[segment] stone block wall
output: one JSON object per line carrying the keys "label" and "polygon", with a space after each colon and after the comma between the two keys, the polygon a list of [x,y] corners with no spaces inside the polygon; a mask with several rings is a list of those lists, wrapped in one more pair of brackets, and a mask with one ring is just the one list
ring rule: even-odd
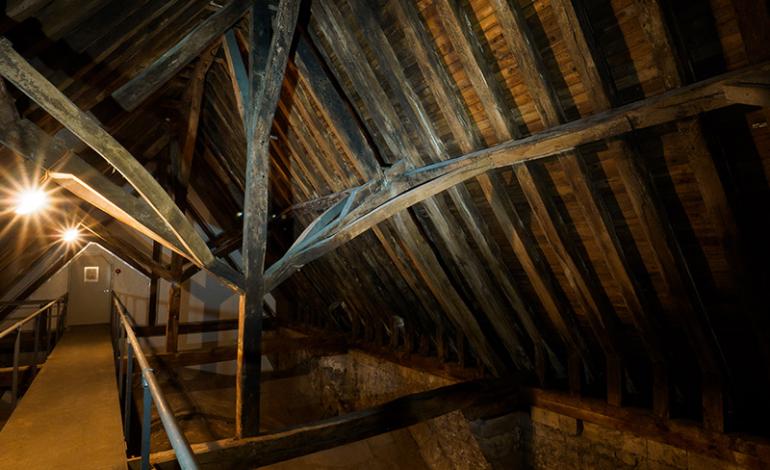
{"label": "stone block wall", "polygon": [[[344,355],[321,358],[312,374],[313,388],[322,394],[321,400],[328,411],[342,413],[376,406],[404,395],[432,389],[451,384],[451,380],[412,369],[356,351]],[[408,431],[418,446],[421,456],[430,469],[491,469],[471,431],[469,424],[461,412],[456,412],[409,427]]]}
{"label": "stone block wall", "polygon": [[471,429],[482,451],[493,469],[646,469],[681,469],[694,470],[737,469],[741,467],[687,450],[675,447],[629,433],[608,429],[592,423],[579,420],[540,408],[533,407],[530,412],[516,412],[493,419],[470,422]]}
{"label": "stone block wall", "polygon": [[[624,432],[617,431],[533,406],[529,411],[519,411],[495,418],[470,421],[459,411],[408,428],[427,466],[432,469],[644,469],[685,469],[689,470],[736,469],[740,467],[690,451]],[[344,355],[321,358],[311,374],[312,390],[321,393],[321,400],[328,414],[344,413],[377,405],[407,394],[423,391],[451,384],[452,380],[409,368],[357,351]]]}

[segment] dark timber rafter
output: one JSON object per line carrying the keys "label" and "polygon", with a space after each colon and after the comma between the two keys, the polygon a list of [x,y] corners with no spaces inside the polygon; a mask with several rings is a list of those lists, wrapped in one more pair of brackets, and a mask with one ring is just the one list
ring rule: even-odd
{"label": "dark timber rafter", "polygon": [[[634,160],[635,155],[624,141],[620,140],[609,144],[615,147],[615,163],[634,210],[639,218],[641,227],[653,248],[653,252],[678,314],[684,316],[685,330],[701,363],[704,389],[703,396],[704,422],[709,429],[723,429],[722,378],[718,349],[704,319],[706,313],[700,301],[700,297],[690,275],[690,269],[681,253],[681,249],[670,228],[666,226],[666,220],[658,209],[659,205],[654,199],[649,181],[645,178]],[[594,51],[590,48],[571,2],[567,0],[554,0],[554,10],[561,29],[568,41],[571,57],[576,64],[582,81],[590,91],[589,96],[595,112],[611,108],[612,99],[607,91],[609,87],[594,61]],[[730,99],[729,92],[731,88],[727,85],[724,89],[726,98]],[[688,290],[692,292],[693,301],[688,298]]]}
{"label": "dark timber rafter", "polygon": [[[505,101],[503,88],[486,64],[481,47],[473,32],[469,19],[454,0],[442,0],[435,3],[443,24],[476,93],[484,104],[484,110],[488,117],[498,142],[521,137],[519,129],[510,117],[503,112]],[[489,201],[498,217],[509,222],[501,224],[509,240],[519,241],[512,246],[551,321],[565,342],[570,354],[579,356],[588,364],[586,347],[565,304],[560,298],[555,288],[556,283],[550,271],[538,254],[537,245],[518,215],[514,213],[515,221],[511,222],[506,212],[495,208],[494,200]],[[548,223],[552,224],[543,204],[541,195],[534,186],[534,178],[525,165],[516,166],[516,174],[522,189],[534,211],[535,217],[541,225]],[[496,5],[506,28],[513,28],[520,43],[526,41],[508,5]],[[563,270],[568,277],[578,275],[579,271],[563,264],[570,258],[562,256]],[[553,246],[560,254],[564,252],[551,235]],[[543,99],[552,92],[541,85],[538,90],[545,90]],[[524,52],[520,61],[533,62]],[[578,377],[578,370],[573,370],[569,377]],[[543,232],[549,234],[546,225]],[[502,182],[496,182],[498,187],[502,186]]]}
{"label": "dark timber rafter", "polygon": [[81,110],[15,51],[8,40],[4,38],[0,41],[0,73],[91,147],[120,172],[164,222],[171,229],[192,259],[223,279],[234,288],[241,285],[241,275],[214,258],[205,243],[179,209],[156,181],[127,150],[99,125],[96,120]]}
{"label": "dark timber rafter", "polygon": [[[413,4],[407,1],[397,1],[392,4],[399,21],[404,25],[404,31],[413,48],[418,63],[426,80],[431,84],[430,88],[462,152],[469,152],[483,147],[480,136],[475,132],[471,123],[471,118],[453,86],[452,80],[434,49],[429,46],[430,40],[426,31]],[[503,183],[495,173],[487,173],[476,178],[507,238],[516,241],[513,245],[514,250],[521,251],[531,248],[529,239],[523,236],[523,224],[506,194]],[[547,346],[539,327],[534,321],[531,310],[523,302],[508,278],[504,278],[505,292],[512,292],[510,299],[525,329],[535,343],[535,354],[536,368],[542,382],[544,370],[543,355]],[[559,364],[553,364],[556,369],[560,369]]]}
{"label": "dark timber rafter", "polygon": [[229,4],[203,22],[139,74],[113,93],[113,98],[127,110],[132,110],[170,79],[195,58],[200,55],[211,43],[215,41],[242,16],[252,2],[248,0],[232,0]]}
{"label": "dark timber rafter", "polygon": [[[607,369],[609,400],[620,402],[621,373],[617,368],[621,351],[614,318],[602,304],[597,286],[592,286],[584,270],[579,269],[573,250],[568,251],[566,241],[555,226],[549,209],[543,199],[542,191],[543,183],[527,164],[515,166],[514,171],[543,231],[547,234],[549,242],[560,255],[560,261],[563,269],[572,283],[576,298],[580,301],[589,318],[589,322],[605,354]],[[503,34],[509,49],[516,54],[519,72],[531,95],[539,118],[546,129],[564,122],[564,114],[549,82],[540,52],[534,46],[531,31],[518,7],[512,7],[506,2],[495,0],[494,4],[502,26]],[[610,229],[605,222],[609,218],[591,188],[588,176],[582,169],[579,154],[568,152],[558,157],[563,166],[569,167],[565,172],[569,175],[577,201],[586,214],[593,233],[601,235],[603,229]],[[615,275],[616,279],[628,279],[627,269],[622,269],[626,277]],[[636,292],[630,288],[623,290],[630,297]],[[580,384],[573,381],[571,388],[576,392]],[[619,263],[609,265],[624,268]],[[616,247],[618,243],[607,246]],[[573,371],[570,377],[576,377]]]}
{"label": "dark timber rafter", "polygon": [[252,23],[250,45],[249,99],[245,108],[247,128],[247,153],[246,186],[244,202],[243,259],[245,282],[239,319],[236,395],[236,436],[254,436],[259,433],[260,373],[261,363],[262,306],[265,293],[264,263],[267,237],[269,149],[271,129],[295,30],[301,1],[282,0],[276,13],[271,40],[267,41],[271,27],[271,16],[265,5],[253,6],[251,12]]}
{"label": "dark timber rafter", "polygon": [[[622,377],[618,367],[620,350],[616,323],[607,306],[603,304],[599,286],[586,274],[585,261],[580,259],[578,250],[562,235],[564,231],[557,225],[557,212],[551,207],[544,195],[545,184],[537,173],[531,170],[527,164],[514,166],[514,172],[521,188],[531,207],[536,220],[556,254],[560,266],[576,299],[586,313],[589,324],[604,352],[607,366],[608,396],[611,401],[619,402]],[[564,121],[564,114],[550,84],[546,78],[546,71],[539,51],[535,49],[530,29],[518,7],[499,0],[494,0],[494,4],[508,49],[516,55],[519,73],[530,92],[537,113],[545,128],[552,127]],[[575,361],[571,361],[570,386],[573,392],[579,391],[579,370]],[[500,140],[510,139],[509,129],[498,125],[494,127]],[[497,106],[488,111],[496,115],[502,107],[502,98],[493,90],[493,99]],[[586,181],[586,176],[579,173],[569,173],[580,181]],[[559,157],[571,161],[578,157],[573,154],[566,154]],[[501,116],[491,120],[496,123],[502,120]]]}
{"label": "dark timber rafter", "polygon": [[186,255],[186,251],[176,239],[175,235],[163,222],[145,201],[130,195],[71,151],[63,140],[56,136],[50,136],[28,120],[19,118],[13,102],[5,90],[4,82],[0,82],[0,123],[0,142],[7,147],[49,174],[57,184],[110,215],[173,250]]}
{"label": "dark timber rafter", "polygon": [[[422,155],[415,144],[409,139],[407,131],[367,62],[361,49],[343,22],[341,14],[329,3],[313,5],[313,16],[319,24],[318,33],[328,36],[328,42],[336,47],[335,53],[340,57],[357,93],[363,98],[368,113],[382,132],[382,136],[389,153],[403,157],[406,166],[419,166],[427,162],[446,158],[445,151],[431,124],[427,121],[426,114],[405,79],[397,78],[404,74],[388,44],[382,40],[373,48],[391,58],[391,89],[399,101],[410,122],[418,128],[416,134],[421,148],[427,149],[428,155]],[[427,219],[432,224],[453,260],[468,270],[466,280],[490,322],[501,332],[501,337],[513,361],[522,369],[531,369],[532,364],[510,319],[508,308],[493,289],[493,285],[484,267],[474,255],[466,240],[457,233],[456,227],[462,226],[452,216],[448,206],[441,198],[425,199],[422,205],[427,214]],[[486,259],[492,260],[491,265],[493,273],[495,267],[493,250],[488,247],[490,237],[485,237],[481,231],[485,226],[474,207],[470,206],[457,190],[451,190],[449,194]],[[365,17],[363,10],[354,16]],[[369,34],[374,35],[378,31],[370,28]],[[495,278],[505,276],[499,271]],[[361,5],[355,4],[354,11]]]}
{"label": "dark timber rafter", "polygon": [[[764,316],[756,314],[764,309],[764,303],[757,298],[758,288],[748,271],[744,253],[740,249],[740,239],[735,219],[717,169],[707,145],[699,119],[696,115],[691,119],[680,121],[677,125],[690,156],[690,166],[699,185],[708,216],[724,249],[727,260],[736,277],[735,287],[739,294],[739,301],[744,312],[748,317],[758,340],[760,352],[766,360],[770,357],[770,348],[768,344],[768,323]],[[656,66],[667,90],[681,86],[685,82],[682,61],[676,53],[671,32],[667,26],[661,3],[657,0],[635,0],[647,41],[651,44]],[[686,311],[688,324],[686,328],[695,330],[691,342],[700,356],[703,378],[704,423],[709,429],[723,430],[724,424],[723,392],[724,384],[713,339],[697,322],[692,311]],[[724,88],[726,99],[734,102],[736,83]],[[659,255],[667,256],[666,251],[660,251]],[[758,81],[757,86],[764,87],[762,83]],[[757,9],[766,11],[766,6]]]}
{"label": "dark timber rafter", "polygon": [[722,87],[739,81],[748,80],[758,83],[769,83],[770,64],[764,63],[697,83],[637,102],[564,124],[516,141],[509,141],[446,161],[387,175],[380,179],[370,181],[358,187],[347,198],[333,206],[309,225],[284,256],[266,271],[266,292],[270,291],[286,279],[294,270],[351,240],[366,230],[397,213],[448,188],[493,169],[559,154],[584,144],[625,134],[632,131],[682,119],[729,106],[731,102],[725,98]]}
{"label": "dark timber rafter", "polygon": [[[503,365],[489,345],[471,310],[443,269],[436,255],[417,226],[412,217],[396,214],[391,223],[373,227],[373,233],[392,262],[419,298],[435,328],[441,328],[444,322],[439,314],[442,309],[456,328],[464,333],[480,359],[495,373],[503,372]],[[304,35],[298,42],[296,63],[301,76],[307,85],[307,89],[318,104],[333,131],[360,176],[365,179],[382,178],[383,171],[362,132],[352,115],[352,110],[346,106],[331,82],[326,76],[320,60],[313,51]],[[403,241],[403,247],[395,237],[395,232]],[[387,172],[396,171],[391,167]]]}

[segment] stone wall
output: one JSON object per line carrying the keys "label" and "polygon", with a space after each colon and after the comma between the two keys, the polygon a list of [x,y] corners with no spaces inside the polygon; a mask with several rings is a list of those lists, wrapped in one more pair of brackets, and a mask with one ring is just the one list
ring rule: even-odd
{"label": "stone wall", "polygon": [[[356,351],[344,355],[322,358],[312,374],[313,388],[322,394],[322,402],[330,413],[342,413],[374,406],[404,395],[432,389],[451,384],[451,380],[412,369]],[[407,428],[419,448],[420,454],[430,469],[491,469],[472,433],[469,424],[459,411]]]}
{"label": "stone wall", "polygon": [[[736,469],[740,467],[693,452],[627,433],[609,429],[533,406],[530,411],[519,411],[491,419],[468,421],[461,412],[452,413],[408,428],[429,468],[436,469],[661,469]],[[312,390],[320,392],[323,406],[330,415],[371,407],[401,396],[452,384],[453,380],[411,369],[355,350],[346,355],[321,358],[311,374]]]}
{"label": "stone wall", "polygon": [[740,467],[693,452],[627,433],[605,428],[593,423],[578,420],[534,406],[530,412],[516,412],[486,421],[478,420],[470,423],[471,429],[484,454],[494,469],[648,469],[686,469],[691,470],[736,469]]}

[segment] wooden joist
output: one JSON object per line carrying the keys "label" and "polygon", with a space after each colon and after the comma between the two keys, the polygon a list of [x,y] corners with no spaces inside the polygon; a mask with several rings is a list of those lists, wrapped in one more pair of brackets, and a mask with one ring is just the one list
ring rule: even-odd
{"label": "wooden joist", "polygon": [[[206,333],[210,332],[236,330],[238,326],[237,319],[226,319],[222,320],[206,320],[198,322],[192,322],[180,323],[178,326],[178,332],[180,335],[185,334]],[[158,325],[150,324],[147,326],[138,326],[134,328],[137,337],[162,336],[166,333],[164,325]]]}
{"label": "wooden joist", "polygon": [[[289,352],[304,351],[311,355],[316,356],[345,354],[348,349],[347,341],[340,336],[320,337],[297,337],[272,336],[261,339],[264,345],[262,352],[265,355]],[[149,361],[162,367],[173,368],[237,360],[237,345],[226,345],[206,348],[159,353],[147,356]]]}
{"label": "wooden joist", "polygon": [[[366,410],[358,411],[277,432],[244,439],[230,439],[191,445],[199,465],[225,465],[231,468],[252,468],[271,464],[357,441],[405,427],[478,404],[511,396],[516,393],[516,387],[501,381],[480,380],[451,385],[429,391],[412,394]],[[172,468],[176,464],[173,451],[151,453],[150,463],[160,468]]]}
{"label": "wooden joist", "polygon": [[122,86],[111,95],[126,110],[132,110],[175,75],[223,34],[244,14],[251,2],[246,0],[231,0],[226,6],[201,23],[192,31],[140,73]]}

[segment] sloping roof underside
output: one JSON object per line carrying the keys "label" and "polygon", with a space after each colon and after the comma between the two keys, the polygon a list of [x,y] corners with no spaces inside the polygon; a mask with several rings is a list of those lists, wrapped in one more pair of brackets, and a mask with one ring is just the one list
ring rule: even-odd
{"label": "sloping roof underside", "polygon": [[[735,106],[585,146],[564,154],[490,172],[417,205],[306,266],[279,287],[277,294],[296,305],[295,319],[423,355],[439,355],[471,365],[487,362],[454,319],[469,314],[478,324],[491,351],[509,371],[520,370],[528,381],[566,388],[569,369],[582,378],[584,395],[605,395],[607,363],[622,360],[624,403],[648,406],[653,401],[654,377],[665,369],[671,390],[672,415],[701,418],[700,392],[715,373],[724,381],[731,426],[750,430],[767,415],[768,371],[767,291],[770,142],[767,110]],[[770,30],[770,22],[743,0],[661,1],[631,0],[383,0],[375,2],[316,0],[301,22],[275,118],[271,143],[271,213],[268,265],[341,192],[368,181],[401,159],[414,167],[454,157],[648,97],[770,58],[768,42],[744,32]],[[187,67],[133,112],[124,112],[109,96],[219,7],[208,1],[99,0],[74,2],[58,1],[9,2],[0,30],[20,53],[81,108],[90,112],[162,182],[167,176],[170,147],[183,126],[180,105],[192,68]],[[191,182],[195,196],[189,212],[210,238],[239,231],[245,172],[245,136],[227,60],[219,47],[206,81]],[[0,288],[10,288],[17,268],[31,261],[51,242],[9,229],[1,235]],[[53,135],[62,127],[22,95],[15,95],[20,113]],[[246,60],[248,15],[235,28]],[[3,148],[4,175],[13,180],[15,155]],[[580,44],[592,52],[596,74],[587,74]],[[87,149],[79,154],[105,173],[108,165]],[[539,82],[527,69],[533,60],[546,72]],[[511,20],[530,42],[516,42]],[[656,13],[669,32],[655,30]],[[661,232],[669,253],[661,253]]]}

